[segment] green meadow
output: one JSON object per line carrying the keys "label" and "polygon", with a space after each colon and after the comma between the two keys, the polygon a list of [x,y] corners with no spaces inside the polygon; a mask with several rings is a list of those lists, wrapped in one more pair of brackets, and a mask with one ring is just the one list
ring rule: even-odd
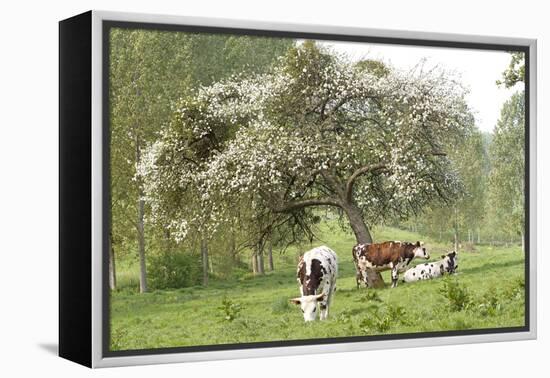
{"label": "green meadow", "polygon": [[[473,251],[459,253],[459,267],[456,275],[436,280],[405,284],[400,281],[396,289],[389,288],[389,271],[383,274],[387,288],[377,290],[357,289],[351,251],[356,238],[328,222],[320,226],[319,239],[312,244],[290,247],[283,253],[273,250],[275,270],[262,276],[245,273],[223,280],[212,277],[207,287],[197,286],[171,290],[161,290],[140,294],[138,290],[139,266],[122,261],[118,265],[118,289],[111,293],[111,350],[124,350],[302,339],[374,335],[524,326],[524,257],[520,246],[500,247],[477,245]],[[328,320],[304,323],[300,309],[289,303],[289,299],[299,295],[295,272],[299,255],[311,248],[323,244],[335,250],[339,257],[339,274],[335,296]],[[431,260],[438,260],[450,247],[417,234],[390,227],[380,227],[373,230],[373,240],[424,241],[431,255]],[[412,266],[426,261],[414,260]],[[249,261],[245,254],[242,261]]]}

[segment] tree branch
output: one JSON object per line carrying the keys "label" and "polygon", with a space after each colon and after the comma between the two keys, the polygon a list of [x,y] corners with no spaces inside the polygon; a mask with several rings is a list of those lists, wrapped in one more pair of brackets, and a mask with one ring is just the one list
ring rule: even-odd
{"label": "tree branch", "polygon": [[341,205],[339,201],[329,197],[324,197],[326,198],[321,198],[317,199],[313,198],[288,202],[280,206],[273,206],[273,211],[278,213],[291,212],[291,211],[307,207],[316,206],[323,206],[321,205],[341,207]]}
{"label": "tree branch", "polygon": [[345,195],[346,201],[350,202],[352,198],[353,186],[355,182],[358,177],[367,173],[387,168],[387,165],[383,163],[375,163],[377,164],[372,164],[364,166],[356,170],[350,177],[347,182],[346,187]]}

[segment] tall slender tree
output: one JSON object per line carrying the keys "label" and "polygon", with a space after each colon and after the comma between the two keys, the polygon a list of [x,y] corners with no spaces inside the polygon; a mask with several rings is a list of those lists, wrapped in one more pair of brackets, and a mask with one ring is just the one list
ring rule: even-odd
{"label": "tall slender tree", "polygon": [[500,118],[495,129],[490,151],[492,166],[489,179],[490,190],[489,195],[490,210],[499,229],[503,230],[511,238],[521,238],[523,246],[524,237],[525,217],[525,103],[524,92],[516,92],[503,106]]}

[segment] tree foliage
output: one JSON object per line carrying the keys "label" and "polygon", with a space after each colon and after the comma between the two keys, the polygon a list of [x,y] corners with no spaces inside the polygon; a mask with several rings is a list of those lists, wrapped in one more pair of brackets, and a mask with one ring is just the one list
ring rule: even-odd
{"label": "tree foliage", "polygon": [[494,135],[490,150],[492,166],[489,178],[490,189],[489,194],[490,211],[494,214],[493,218],[497,229],[505,231],[508,235],[515,236],[523,235],[525,223],[525,103],[524,92],[522,91],[514,94],[504,105],[501,112],[500,118],[494,131]]}
{"label": "tree foliage", "polygon": [[[440,237],[450,237],[460,243],[461,236],[468,232],[472,241],[475,233],[479,234],[484,224],[486,207],[487,175],[488,165],[482,132],[475,129],[456,144],[454,151],[449,154],[452,164],[455,168],[460,179],[461,187],[460,193],[451,201],[447,204],[435,203],[431,204],[420,216],[408,222],[415,222],[422,227],[422,232]],[[472,128],[475,120],[471,119]]]}
{"label": "tree foliage", "polygon": [[[110,78],[109,82],[110,100],[111,209],[113,241],[117,255],[123,255],[136,250],[140,241],[146,244],[146,248],[171,249],[169,230],[164,224],[143,222],[149,216],[150,210],[142,204],[143,184],[135,169],[143,157],[142,151],[157,138],[157,133],[172,117],[174,105],[178,98],[188,96],[196,86],[209,84],[237,72],[258,73],[264,71],[280,55],[292,45],[292,40],[285,39],[222,35],[183,33],[149,30],[113,28],[110,34]],[[262,51],[250,59],[251,51]],[[194,240],[189,243],[190,248],[197,244]]]}
{"label": "tree foliage", "polygon": [[502,80],[497,80],[497,85],[502,85],[507,88],[511,88],[515,86],[518,82],[524,82],[525,74],[525,54],[522,52],[511,52],[511,60],[509,65],[506,70],[502,74]]}
{"label": "tree foliage", "polygon": [[[394,218],[407,218],[435,199],[449,201],[459,193],[458,176],[447,155],[454,147],[453,141],[470,132],[469,113],[463,99],[464,91],[452,77],[440,70],[426,70],[420,66],[408,73],[389,69],[381,71],[379,65],[354,64],[343,57],[307,41],[288,52],[270,72],[257,75],[239,75],[202,87],[190,96],[183,98],[175,109],[173,120],[149,149],[140,167],[140,174],[155,217],[172,219],[171,232],[183,239],[191,229],[213,234],[221,224],[229,222],[243,204],[247,205],[247,214],[239,213],[240,221],[267,219],[270,226],[292,218],[305,220],[312,216],[311,207],[330,206],[341,209],[347,216],[358,239],[371,238],[363,222],[375,223]],[[201,204],[197,206],[181,206],[190,202]]]}

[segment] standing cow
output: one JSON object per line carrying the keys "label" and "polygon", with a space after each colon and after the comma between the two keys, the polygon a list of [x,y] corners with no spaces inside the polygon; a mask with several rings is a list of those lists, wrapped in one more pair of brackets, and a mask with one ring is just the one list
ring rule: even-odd
{"label": "standing cow", "polygon": [[457,252],[453,251],[445,255],[441,255],[442,259],[434,262],[421,264],[407,270],[403,277],[403,282],[412,282],[422,280],[427,280],[439,277],[445,274],[454,274],[458,266],[458,257]]}
{"label": "standing cow", "polygon": [[291,299],[292,303],[300,305],[305,321],[312,321],[316,319],[317,309],[318,303],[320,310],[320,320],[325,320],[328,316],[329,310],[336,287],[336,281],[338,270],[337,256],[335,252],[326,246],[322,246],[313,249],[307,252],[301,257],[297,267],[297,279],[300,286],[301,297]]}
{"label": "standing cow", "polygon": [[357,272],[356,280],[358,288],[363,281],[367,287],[367,268],[378,272],[391,269],[392,284],[392,288],[397,287],[398,276],[399,272],[403,272],[411,261],[415,258],[420,258],[429,259],[429,254],[426,250],[421,242],[414,243],[395,241],[387,241],[382,243],[364,244],[358,244],[353,249],[353,257]]}

